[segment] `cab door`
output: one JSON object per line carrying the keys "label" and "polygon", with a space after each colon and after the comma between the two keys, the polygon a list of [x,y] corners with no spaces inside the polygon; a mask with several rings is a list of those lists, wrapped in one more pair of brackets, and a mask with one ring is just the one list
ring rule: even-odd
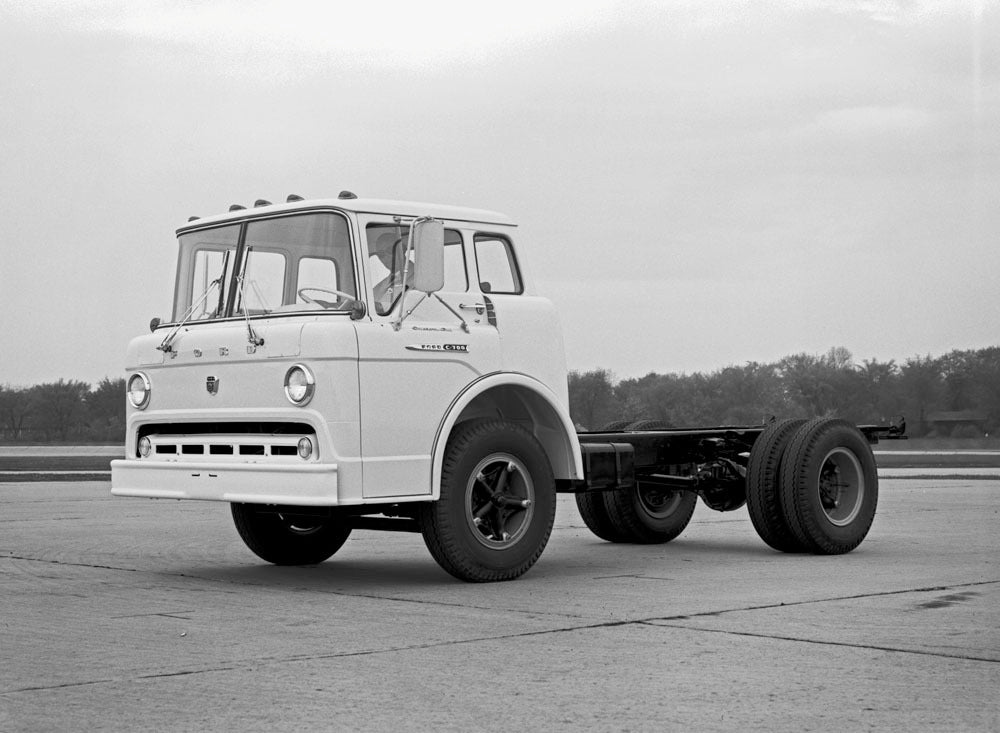
{"label": "cab door", "polygon": [[[374,298],[388,275],[374,254],[365,262],[370,310],[369,318],[355,323],[358,340],[364,498],[409,497],[431,494],[432,453],[438,430],[453,400],[478,378],[501,369],[499,334],[486,315],[483,300],[469,292],[470,241],[457,224],[445,222],[445,286],[435,297],[408,290],[388,307],[376,307]],[[375,246],[392,219],[373,217],[361,220],[363,246]],[[401,312],[406,314],[398,331],[395,325]]]}

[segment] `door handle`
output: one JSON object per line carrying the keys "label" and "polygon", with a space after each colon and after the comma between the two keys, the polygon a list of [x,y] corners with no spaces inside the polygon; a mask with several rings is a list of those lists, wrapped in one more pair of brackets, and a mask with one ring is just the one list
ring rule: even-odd
{"label": "door handle", "polygon": [[459,308],[463,310],[473,310],[479,312],[485,311],[485,303],[470,303],[472,304],[460,303]]}

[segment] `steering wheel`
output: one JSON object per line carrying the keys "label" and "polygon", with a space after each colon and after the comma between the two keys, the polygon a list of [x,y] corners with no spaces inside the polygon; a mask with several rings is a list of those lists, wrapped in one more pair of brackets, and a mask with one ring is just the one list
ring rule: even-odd
{"label": "steering wheel", "polygon": [[325,307],[330,307],[336,304],[336,300],[332,303],[325,301],[313,298],[306,294],[307,292],[320,293],[334,296],[338,299],[353,300],[355,296],[341,291],[330,289],[311,287],[298,289],[297,294],[307,303],[315,303]]}

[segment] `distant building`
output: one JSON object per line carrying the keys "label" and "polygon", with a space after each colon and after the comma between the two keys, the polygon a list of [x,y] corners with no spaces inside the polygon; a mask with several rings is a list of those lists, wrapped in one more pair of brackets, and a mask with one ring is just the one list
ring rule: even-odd
{"label": "distant building", "polygon": [[957,432],[975,431],[984,434],[987,424],[987,416],[985,412],[974,410],[963,410],[959,411],[942,411],[928,413],[925,419],[927,429],[939,435],[948,436],[953,435]]}

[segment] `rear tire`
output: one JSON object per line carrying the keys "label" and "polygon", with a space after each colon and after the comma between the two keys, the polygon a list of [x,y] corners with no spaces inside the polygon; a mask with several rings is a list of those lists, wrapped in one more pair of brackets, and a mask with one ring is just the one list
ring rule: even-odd
{"label": "rear tire", "polygon": [[796,537],[785,514],[781,493],[781,464],[788,445],[797,431],[807,420],[801,419],[789,419],[769,424],[753,444],[747,469],[746,485],[747,507],[752,523],[761,539],[776,550],[789,553],[804,552],[809,548]]}
{"label": "rear tire", "polygon": [[585,524],[593,534],[601,539],[611,542],[625,542],[629,539],[625,534],[616,529],[609,516],[605,503],[604,492],[587,492],[575,494],[577,508]]}
{"label": "rear tire", "polygon": [[657,544],[669,542],[681,534],[690,521],[697,503],[697,494],[689,491],[665,489],[645,486],[638,482],[633,489],[604,492],[604,504],[615,534],[623,538],[615,541],[643,544]]}
{"label": "rear tire", "polygon": [[853,425],[843,420],[819,418],[806,423],[798,429],[787,449],[781,467],[781,489],[784,510],[792,531],[805,548],[817,554],[841,554],[852,551],[862,542],[871,527],[877,506],[878,488],[876,465],[871,449],[864,435]]}
{"label": "rear tire", "polygon": [[[638,481],[632,489],[605,492],[603,496],[605,509],[614,536],[622,538],[611,541],[645,544],[657,544],[669,542],[681,534],[689,523],[697,503],[697,494],[691,491],[675,490],[646,486]],[[629,431],[665,429],[666,425],[656,420],[641,420],[626,426]]]}
{"label": "rear tire", "polygon": [[[584,493],[577,493],[575,497],[577,508],[585,524],[596,537],[611,542],[625,542],[629,539],[626,534],[617,529],[610,519],[605,503],[604,492],[588,492]],[[629,420],[618,420],[605,425],[600,432],[614,432],[621,431],[634,422]]]}
{"label": "rear tire", "polygon": [[448,441],[443,466],[439,500],[422,506],[418,518],[425,543],[438,564],[456,578],[471,582],[490,582],[517,578],[533,566],[546,546],[554,521],[556,505],[555,481],[544,449],[532,434],[518,425],[497,420],[482,420],[459,427]]}
{"label": "rear tire", "polygon": [[325,561],[342,547],[351,533],[351,528],[344,525],[337,517],[288,517],[265,505],[232,503],[231,510],[236,528],[247,547],[263,560],[278,565],[312,565]]}

